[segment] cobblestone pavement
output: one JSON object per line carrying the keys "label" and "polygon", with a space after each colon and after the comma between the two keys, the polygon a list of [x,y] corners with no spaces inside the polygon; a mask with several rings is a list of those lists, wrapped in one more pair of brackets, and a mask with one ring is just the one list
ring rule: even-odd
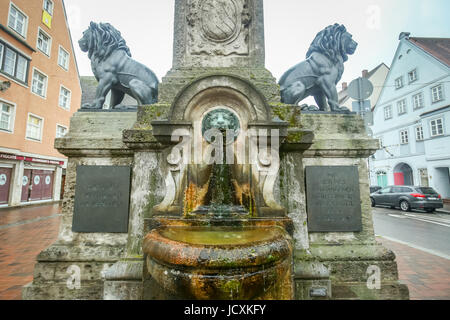
{"label": "cobblestone pavement", "polygon": [[[59,214],[61,210],[59,204],[11,209],[0,209],[0,300],[20,300],[22,287],[32,281],[36,256],[55,241],[58,235],[60,220]],[[426,299],[450,300],[450,261],[408,246],[381,238],[377,238],[381,243],[396,253],[401,282],[407,284],[410,290],[411,299],[419,300]]]}
{"label": "cobblestone pavement", "polygon": [[399,272],[400,281],[409,287],[410,295],[411,300],[450,300],[450,260],[401,244],[381,238],[377,238],[384,246],[396,253]]}
{"label": "cobblestone pavement", "polygon": [[59,204],[8,209],[0,209],[0,300],[20,300],[22,287],[33,280],[33,273],[36,256],[43,250],[49,246],[56,240],[59,229],[60,218],[59,214],[61,210]]}

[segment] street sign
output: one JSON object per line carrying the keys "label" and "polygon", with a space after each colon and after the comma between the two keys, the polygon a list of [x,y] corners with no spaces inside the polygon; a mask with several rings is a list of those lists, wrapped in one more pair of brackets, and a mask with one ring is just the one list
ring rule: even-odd
{"label": "street sign", "polygon": [[352,98],[359,101],[364,100],[370,97],[372,94],[374,90],[373,84],[367,79],[365,78],[359,78],[351,82],[348,88],[348,95]]}

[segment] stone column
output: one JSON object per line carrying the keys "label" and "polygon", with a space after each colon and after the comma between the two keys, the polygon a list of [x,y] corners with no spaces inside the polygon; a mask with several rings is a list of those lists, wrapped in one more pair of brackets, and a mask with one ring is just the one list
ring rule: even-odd
{"label": "stone column", "polygon": [[10,188],[10,201],[9,206],[17,206],[21,204],[23,173],[24,175],[24,161],[17,161],[14,166],[13,171]]}
{"label": "stone column", "polygon": [[62,167],[57,166],[54,175],[53,194],[53,200],[56,201],[60,201],[62,182],[62,171],[63,173]]}
{"label": "stone column", "polygon": [[[314,144],[304,153],[303,167],[314,166],[354,166],[358,167],[362,223],[362,232],[322,232],[308,233],[309,247],[306,251],[298,250],[295,259],[296,289],[298,298],[307,299],[316,298],[310,295],[315,286],[319,289],[328,289],[328,298],[335,299],[408,299],[408,288],[398,282],[398,272],[394,254],[380,245],[375,238],[371,209],[369,187],[368,157],[375,153],[379,146],[377,140],[372,140],[365,132],[363,120],[359,116],[351,114],[338,114],[316,113],[314,114],[302,114],[301,127],[314,131],[315,137]],[[381,288],[372,289],[367,285],[368,279],[375,269],[380,271]]]}
{"label": "stone column", "polygon": [[[63,204],[60,232],[57,241],[38,255],[34,273],[34,281],[23,288],[23,296],[24,300],[56,300],[63,299],[98,300],[103,299],[104,287],[104,277],[108,269],[123,257],[126,251],[127,239],[127,234],[117,233],[77,233],[72,230],[75,200],[75,193],[77,178],[77,166],[132,166],[133,160],[133,152],[126,147],[122,140],[122,132],[132,127],[136,121],[136,112],[79,112],[75,113],[71,120],[70,131],[66,136],[55,141],[55,147],[63,154],[69,157],[66,172],[66,186]],[[78,287],[70,284],[77,276],[80,281]]]}

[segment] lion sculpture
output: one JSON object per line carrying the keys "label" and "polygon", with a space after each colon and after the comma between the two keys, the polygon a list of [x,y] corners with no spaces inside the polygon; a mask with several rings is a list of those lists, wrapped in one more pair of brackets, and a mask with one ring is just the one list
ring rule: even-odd
{"label": "lion sculpture", "polygon": [[348,59],[348,55],[354,54],[358,45],[352,38],[352,34],[348,33],[344,25],[334,24],[326,28],[318,34],[312,43],[307,53],[307,60],[300,63],[289,70],[283,75],[279,83],[281,88],[281,94],[282,102],[288,104],[297,104],[309,96],[313,96],[318,106],[320,111],[343,111],[338,102],[338,93],[336,87],[337,83],[340,81],[344,71],[344,64]]}
{"label": "lion sculpture", "polygon": [[156,103],[158,94],[158,80],[155,74],[147,67],[131,58],[130,50],[121,35],[121,33],[108,23],[98,23],[91,22],[89,28],[83,33],[83,37],[79,41],[79,46],[83,52],[87,52],[91,63],[92,70],[96,78],[99,83],[97,88],[95,100],[91,103],[83,104],[82,109],[102,109],[107,95],[111,90],[111,108],[117,108],[124,99],[125,93],[137,100],[139,104],[143,105]]}

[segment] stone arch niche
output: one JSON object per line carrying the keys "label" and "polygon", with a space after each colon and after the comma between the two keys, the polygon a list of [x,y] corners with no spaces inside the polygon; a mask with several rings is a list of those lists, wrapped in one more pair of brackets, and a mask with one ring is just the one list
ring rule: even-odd
{"label": "stone arch niche", "polygon": [[414,180],[412,167],[405,163],[399,163],[394,169],[394,184],[397,185],[410,185],[410,186],[414,185]]}
{"label": "stone arch niche", "polygon": [[199,104],[219,100],[219,99],[226,100],[233,104],[243,112],[247,112],[250,122],[264,121],[271,122],[271,112],[268,103],[264,97],[254,85],[245,79],[230,75],[213,75],[200,78],[185,87],[176,97],[171,107],[169,119],[173,121],[179,121],[188,120],[190,114]]}
{"label": "stone arch niche", "polygon": [[[192,218],[206,214],[212,215],[211,203],[215,203],[213,186],[220,181],[227,181],[231,189],[232,199],[231,214],[225,216],[237,218],[284,217],[287,211],[274,198],[274,190],[280,166],[279,153],[280,142],[287,136],[287,123],[281,121],[273,122],[270,109],[264,98],[250,82],[234,76],[222,75],[215,75],[201,78],[186,86],[178,95],[170,108],[168,121],[152,121],[153,135],[168,146],[164,152],[163,158],[167,159],[166,182],[166,196],[162,203],[154,207],[154,215],[172,215]],[[228,114],[233,116],[238,124],[239,132],[234,140],[226,138],[215,150],[204,137],[203,129],[206,116]],[[216,163],[212,164],[210,158],[217,155],[218,149],[223,150],[222,156],[216,159],[223,159],[224,169],[231,171],[218,179]],[[219,216],[225,213],[221,211]]]}

